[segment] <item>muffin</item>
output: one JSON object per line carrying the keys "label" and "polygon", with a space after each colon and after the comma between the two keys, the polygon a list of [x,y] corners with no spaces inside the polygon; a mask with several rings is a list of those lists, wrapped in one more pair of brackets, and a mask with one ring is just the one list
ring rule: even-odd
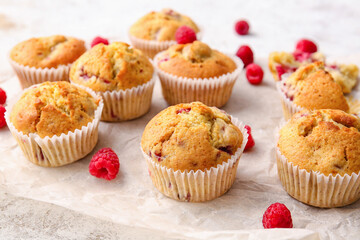
{"label": "muffin", "polygon": [[95,46],[82,55],[72,66],[70,72],[70,81],[90,88],[101,95],[104,100],[104,110],[102,114],[101,120],[106,121],[123,121],[133,119],[141,116],[147,112],[150,108],[153,89],[155,81],[153,66],[146,56],[141,51],[136,49],[125,43],[119,42],[114,42],[109,45],[99,44]]}
{"label": "muffin", "polygon": [[[323,54],[319,52],[311,53],[300,53],[274,52],[269,55],[269,68],[275,80],[276,81],[280,81],[283,74],[288,73],[290,74],[296,71],[300,66],[304,66],[317,61],[325,62],[325,58]],[[350,93],[355,86],[357,82],[359,71],[358,67],[353,64],[324,64],[325,70],[331,74],[337,84],[338,83],[340,85],[344,93]]]}
{"label": "muffin", "polygon": [[246,144],[248,135],[242,123],[228,115],[215,107],[209,107],[199,102],[171,106],[157,114],[147,125],[143,133],[141,141],[141,146],[143,154],[147,162],[151,178],[156,188],[165,195],[176,200],[184,201],[197,202],[211,200],[220,196],[229,190],[235,179],[238,162]]}
{"label": "muffin", "polygon": [[300,112],[294,115],[280,130],[277,145],[277,163],[280,180],[286,191],[294,198],[304,203],[314,206],[326,208],[344,206],[352,203],[360,198],[360,181],[359,177],[360,171],[360,119],[354,115],[346,113],[340,110],[327,110],[316,110],[308,112]]}
{"label": "muffin", "polygon": [[83,41],[75,38],[62,36],[63,35],[54,35],[56,36],[34,38],[24,41],[16,45],[10,52],[10,62],[20,81],[22,88],[30,87],[29,86],[47,81],[69,81],[69,73],[70,65],[87,50]]}
{"label": "muffin", "polygon": [[231,95],[233,87],[243,68],[242,62],[236,57],[230,57],[216,50],[211,49],[207,44],[199,41],[194,41],[193,43],[185,44],[178,44],[171,46],[168,50],[158,53],[154,59],[154,64],[159,76],[162,86],[162,92],[165,99],[170,105],[181,103],[187,103],[195,101],[200,101],[207,105],[212,106],[221,107],[226,104]]}
{"label": "muffin", "polygon": [[171,9],[164,9],[158,13],[154,11],[147,14],[141,18],[135,23],[131,27],[129,31],[129,35],[131,43],[137,48],[143,51],[147,55],[152,58],[159,52],[165,50],[171,46],[171,45],[176,44],[175,37],[175,33],[178,28],[182,26],[187,26],[193,29],[197,33],[199,33],[199,29],[197,25],[188,17],[177,12]]}
{"label": "muffin", "polygon": [[325,71],[323,62],[315,62],[301,67],[287,78],[282,78],[282,81],[277,83],[278,90],[282,101],[285,119],[289,119],[295,113],[303,109],[313,110],[314,109],[339,109],[348,112],[349,110],[349,106],[345,97],[339,84],[337,84],[329,73]]}
{"label": "muffin", "polygon": [[85,156],[92,151],[98,140],[98,126],[103,105],[102,100],[95,95],[95,93],[85,88],[73,85],[68,82],[61,81],[59,82],[45,82],[26,89],[14,105],[10,105],[6,112],[6,120],[10,130],[20,146],[27,159],[35,164],[46,167],[55,167],[65,165],[73,162]]}

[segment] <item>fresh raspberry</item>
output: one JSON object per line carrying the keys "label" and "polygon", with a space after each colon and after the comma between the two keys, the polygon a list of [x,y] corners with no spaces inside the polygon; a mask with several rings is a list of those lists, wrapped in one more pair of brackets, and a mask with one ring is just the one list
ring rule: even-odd
{"label": "fresh raspberry", "polygon": [[283,204],[281,203],[275,203],[271,205],[270,205],[264,213],[262,222],[265,229],[270,228],[292,228],[293,226],[290,210]]}
{"label": "fresh raspberry", "polygon": [[262,83],[264,73],[261,67],[258,65],[254,63],[250,64],[246,67],[246,76],[249,82],[254,85],[258,85]]}
{"label": "fresh raspberry", "polygon": [[249,64],[253,63],[253,53],[250,47],[246,45],[242,45],[238,50],[236,54],[243,62],[245,67]]}
{"label": "fresh raspberry", "polygon": [[187,26],[182,26],[178,28],[175,33],[175,40],[176,40],[178,44],[184,44],[191,43],[197,40],[197,37],[195,31],[191,28]]}
{"label": "fresh raspberry", "polygon": [[296,51],[304,52],[308,53],[312,53],[317,52],[317,48],[316,44],[312,41],[307,39],[302,39],[298,41],[296,45]]}
{"label": "fresh raspberry", "polygon": [[99,36],[98,36],[94,38],[91,43],[91,47],[93,47],[98,44],[101,43],[105,44],[106,45],[110,44],[109,43],[107,39],[105,38],[103,38]]}
{"label": "fresh raspberry", "polygon": [[92,158],[89,165],[89,170],[90,174],[94,176],[99,178],[103,178],[107,180],[111,180],[115,178],[119,171],[120,163],[119,164],[119,159],[115,152],[110,148],[103,148],[98,151]]}
{"label": "fresh raspberry", "polygon": [[244,20],[239,20],[241,21],[236,22],[235,27],[235,31],[240,35],[247,35],[249,30],[249,26],[248,22]]}
{"label": "fresh raspberry", "polygon": [[244,150],[246,151],[247,150],[252,148],[253,146],[254,148],[255,143],[253,138],[251,134],[251,127],[249,125],[245,125],[245,129],[247,130],[248,136],[248,141],[246,145]]}
{"label": "fresh raspberry", "polygon": [[7,96],[5,91],[1,88],[0,89],[0,104],[4,104],[6,102]]}
{"label": "fresh raspberry", "polygon": [[0,105],[0,128],[4,127],[5,126],[6,126],[5,116],[4,116],[6,111],[5,107],[2,105]]}

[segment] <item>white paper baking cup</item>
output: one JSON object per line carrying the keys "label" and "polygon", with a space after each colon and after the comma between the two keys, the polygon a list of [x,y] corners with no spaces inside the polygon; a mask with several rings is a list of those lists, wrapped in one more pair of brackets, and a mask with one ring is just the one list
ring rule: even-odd
{"label": "white paper baking cup", "polygon": [[154,65],[157,71],[162,87],[162,92],[165,99],[169,105],[173,105],[181,103],[188,103],[196,101],[200,101],[209,106],[215,106],[219,108],[226,104],[230,97],[235,83],[243,69],[243,63],[237,56],[229,56],[235,63],[237,67],[233,72],[222,75],[218,77],[210,78],[193,78],[179,77],[161,70],[158,66],[159,57],[163,53],[158,53],[154,59]]}
{"label": "white paper baking cup", "polygon": [[[337,173],[334,177],[331,173],[328,177],[321,173],[313,171],[307,171],[296,166],[291,162],[288,161],[284,155],[282,155],[280,149],[276,146],[276,154],[278,174],[281,182],[288,194],[299,201],[312,206],[323,208],[342,207],[350,204],[356,201],[360,198],[360,179],[359,177],[360,173],[345,174],[344,177]],[[276,142],[277,144],[279,137],[279,131],[277,131]],[[280,128],[286,124],[282,124]]]}
{"label": "white paper baking cup", "polygon": [[[7,124],[12,134],[18,143],[26,158],[34,164],[45,167],[56,167],[69,164],[82,158],[92,151],[96,144],[98,139],[98,127],[103,107],[103,100],[101,99],[97,108],[94,114],[94,119],[85,126],[80,129],[77,129],[73,132],[63,133],[59,136],[48,137],[42,138],[36,133],[31,133],[28,135],[23,134],[22,132],[17,130],[10,120],[10,114],[13,106],[25,91],[36,86],[34,84],[31,88],[25,89],[23,93],[17,97],[13,104],[7,106],[5,116]],[[90,93],[96,99],[100,98],[91,90],[82,86],[74,84]]]}
{"label": "white paper baking cup", "polygon": [[180,170],[175,171],[172,169],[161,165],[155,161],[140,148],[147,162],[149,173],[153,183],[158,190],[166,196],[176,200],[190,202],[202,202],[214,199],[222,195],[228,191],[235,181],[238,163],[248,140],[248,136],[247,131],[244,127],[245,125],[237,119],[232,117],[232,122],[240,129],[243,136],[243,141],[241,146],[229,160],[204,171],[200,170],[194,171],[195,170],[181,172]]}
{"label": "white paper baking cup", "polygon": [[[171,46],[177,44],[176,40],[162,41],[150,40],[146,40],[135,37],[129,33],[128,35],[131,43],[135,48],[139,49],[149,57],[152,58],[158,53],[162,51],[166,50]],[[200,31],[195,35],[197,35],[197,39],[200,40],[202,36],[202,31],[200,28]]]}
{"label": "white paper baking cup", "polygon": [[65,65],[60,65],[56,68],[38,68],[21,65],[9,58],[9,61],[17,76],[23,89],[27,88],[33,85],[41,83],[48,81],[52,82],[57,81],[65,81],[69,82],[69,73],[71,64]]}
{"label": "white paper baking cup", "polygon": [[155,70],[152,78],[147,82],[139,86],[124,90],[116,91],[96,92],[103,98],[104,102],[104,107],[103,112],[101,118],[102,121],[124,121],[134,119],[139,117],[143,115],[149,111],[151,105],[153,89],[157,78]]}
{"label": "white paper baking cup", "polygon": [[282,81],[280,81],[276,83],[276,87],[281,99],[282,107],[285,120],[289,120],[294,114],[300,111],[305,110],[305,108],[299,106],[294,103],[288,98],[282,90],[281,87]]}

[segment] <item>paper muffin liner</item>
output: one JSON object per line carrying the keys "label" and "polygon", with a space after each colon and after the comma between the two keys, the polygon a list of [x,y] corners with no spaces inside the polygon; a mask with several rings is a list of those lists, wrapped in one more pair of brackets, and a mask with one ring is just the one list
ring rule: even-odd
{"label": "paper muffin liner", "polygon": [[[345,174],[343,177],[339,174],[327,176],[319,172],[311,171],[307,171],[304,169],[300,169],[299,167],[288,161],[286,157],[282,155],[280,149],[276,146],[276,156],[278,173],[281,183],[288,194],[297,200],[306,204],[317,207],[324,208],[340,207],[348,205],[356,201],[360,198],[360,173]],[[277,131],[276,142],[277,144],[279,137],[279,131]],[[285,125],[283,123],[278,130]]]}
{"label": "paper muffin liner", "polygon": [[222,75],[218,77],[210,78],[193,78],[179,77],[166,72],[162,70],[158,67],[158,61],[161,53],[154,57],[154,65],[157,71],[162,87],[162,92],[165,99],[169,105],[173,105],[181,103],[188,103],[196,101],[200,101],[209,106],[221,107],[225,105],[231,96],[232,90],[235,83],[243,69],[243,63],[237,56],[228,56],[236,63],[236,68],[233,72]]}
{"label": "paper muffin liner", "polygon": [[294,103],[288,98],[282,90],[281,87],[282,81],[280,81],[276,83],[276,87],[279,94],[281,98],[282,107],[285,120],[289,120],[294,114],[300,111],[306,109],[304,108],[299,106]]}
{"label": "paper muffin liner", "polygon": [[124,90],[116,91],[96,92],[103,98],[104,102],[104,107],[101,118],[102,121],[124,121],[134,119],[139,117],[143,115],[149,111],[151,104],[153,89],[157,78],[155,70],[151,80],[139,86]]}
{"label": "paper muffin liner", "polygon": [[65,81],[69,82],[69,73],[71,64],[65,65],[60,65],[56,68],[38,68],[26,66],[20,64],[16,62],[9,58],[9,61],[17,76],[23,89],[27,88],[33,85],[41,83],[48,81],[52,82],[55,81]]}
{"label": "paper muffin liner", "polygon": [[163,166],[152,160],[153,159],[140,148],[147,162],[149,173],[153,183],[159,191],[168,197],[176,200],[190,202],[202,202],[214,199],[222,195],[228,191],[235,181],[238,163],[248,140],[248,136],[247,131],[244,127],[245,125],[237,119],[232,117],[232,122],[240,129],[243,136],[243,141],[241,146],[229,160],[209,169],[204,170],[190,171],[186,170],[182,172],[180,170],[174,171],[173,169]]}
{"label": "paper muffin liner", "polygon": [[[171,46],[176,44],[178,43],[174,40],[166,41],[146,40],[135,37],[129,33],[128,35],[131,43],[134,47],[140,50],[149,57],[152,58],[158,53],[167,49]],[[202,34],[202,30],[201,30],[195,35],[197,35],[197,39],[201,39]]]}
{"label": "paper muffin liner", "polygon": [[[31,133],[28,135],[23,134],[22,132],[17,130],[10,120],[10,115],[13,106],[23,93],[13,102],[14,103],[6,108],[5,118],[8,126],[12,134],[18,143],[26,158],[34,164],[45,167],[57,167],[72,163],[84,157],[93,150],[98,140],[98,127],[103,107],[103,100],[101,99],[97,108],[94,114],[94,119],[85,126],[80,129],[77,129],[73,132],[63,133],[59,136],[48,137],[42,138],[36,133]],[[95,99],[100,98],[91,90],[79,85],[74,84],[90,93]],[[35,87],[36,85],[24,90],[24,92],[31,88]]]}

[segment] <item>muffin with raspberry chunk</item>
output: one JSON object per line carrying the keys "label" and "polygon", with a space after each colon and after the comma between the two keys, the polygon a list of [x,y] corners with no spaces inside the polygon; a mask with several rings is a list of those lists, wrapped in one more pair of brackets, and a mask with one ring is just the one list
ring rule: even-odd
{"label": "muffin with raspberry chunk", "polygon": [[102,117],[103,121],[123,121],[133,119],[141,116],[147,112],[150,108],[153,88],[155,81],[153,66],[149,60],[140,50],[136,49],[125,43],[119,42],[114,42],[109,45],[99,44],[95,46],[82,55],[73,65],[70,72],[70,80],[75,83],[88,87],[98,93],[103,97],[105,106]]}
{"label": "muffin with raspberry chunk", "polygon": [[345,97],[339,84],[336,83],[332,77],[324,68],[324,62],[315,62],[301,67],[287,78],[283,78],[280,82],[277,83],[278,90],[282,101],[285,119],[288,119],[295,113],[303,109],[311,110],[318,109],[339,109],[349,113],[349,106],[346,98]]}
{"label": "muffin with raspberry chunk", "polygon": [[158,73],[162,86],[163,95],[166,101],[171,105],[181,103],[187,103],[195,101],[200,101],[207,105],[212,106],[221,107],[226,104],[231,95],[233,87],[243,68],[243,64],[237,57],[229,56],[209,47],[206,43],[196,41],[186,44],[179,44],[171,46],[168,50],[158,53],[154,59],[154,63]]}
{"label": "muffin with raspberry chunk", "polygon": [[199,33],[200,30],[198,26],[194,23],[192,19],[171,9],[164,9],[158,12],[153,11],[145,15],[132,25],[129,32],[129,36],[132,44],[137,48],[143,51],[147,55],[152,58],[159,52],[167,49],[172,45],[176,44],[175,38],[175,34],[178,28],[182,26],[186,26],[191,28],[195,33]]}
{"label": "muffin with raspberry chunk", "polygon": [[79,87],[64,81],[57,82],[45,82],[26,89],[20,98],[13,106],[9,106],[6,113],[6,120],[10,130],[17,141],[28,160],[38,165],[48,167],[56,167],[71,163],[85,156],[92,151],[98,140],[98,126],[100,119],[103,104],[101,99],[97,97],[95,93],[89,89]]}
{"label": "muffin with raspberry chunk", "polygon": [[286,191],[293,197],[300,201],[310,205],[321,207],[336,207],[348,205],[360,198],[360,181],[359,177],[360,171],[360,120],[357,116],[346,113],[340,110],[327,110],[316,110],[308,112],[300,112],[296,114],[280,129],[277,145],[277,161],[279,177]]}
{"label": "muffin with raspberry chunk", "polygon": [[10,62],[18,77],[23,88],[29,87],[29,86],[47,81],[69,81],[69,73],[70,65],[87,50],[83,41],[72,37],[68,37],[60,35],[55,35],[48,37],[32,38],[16,45],[10,52]]}
{"label": "muffin with raspberry chunk", "polygon": [[357,82],[359,73],[359,69],[356,65],[352,64],[333,64],[325,63],[325,57],[322,53],[318,52],[311,53],[303,52],[299,52],[295,51],[294,53],[282,52],[272,52],[269,56],[269,68],[275,80],[276,81],[280,81],[283,74],[290,74],[296,71],[299,67],[303,66],[319,61],[324,62],[324,67],[326,71],[330,73],[333,78],[341,87],[344,93],[350,93],[355,86]]}
{"label": "muffin with raspberry chunk", "polygon": [[155,186],[165,195],[176,200],[197,202],[210,200],[220,196],[229,190],[235,179],[237,166],[241,155],[246,144],[248,135],[241,122],[236,119],[232,118],[224,112],[214,107],[209,107],[199,102],[194,102],[189,104],[181,104],[169,107],[158,114],[148,123],[144,131],[141,142],[143,153],[147,161],[152,180]]}

